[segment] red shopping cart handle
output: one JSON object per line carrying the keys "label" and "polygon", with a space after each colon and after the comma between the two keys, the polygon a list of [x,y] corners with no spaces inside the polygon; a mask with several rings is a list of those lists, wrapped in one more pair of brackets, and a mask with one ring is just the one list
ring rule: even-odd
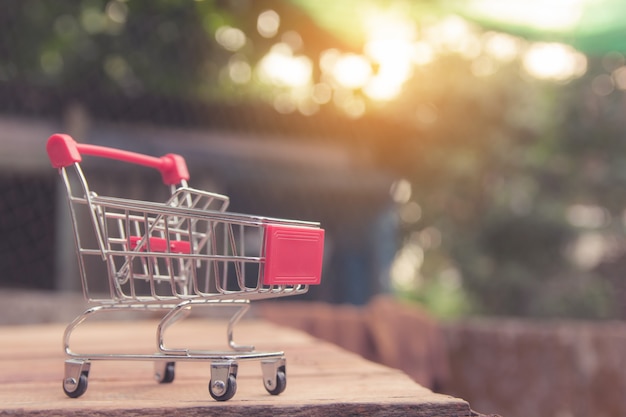
{"label": "red shopping cart handle", "polygon": [[175,185],[181,183],[182,180],[189,180],[189,173],[184,158],[176,154],[167,154],[161,157],[154,157],[133,152],[95,145],[83,144],[79,144],[70,136],[66,134],[53,134],[48,140],[46,148],[53,167],[58,168],[66,167],[82,160],[82,155],[88,155],[113,159],[154,168],[160,171],[163,181],[167,185]]}

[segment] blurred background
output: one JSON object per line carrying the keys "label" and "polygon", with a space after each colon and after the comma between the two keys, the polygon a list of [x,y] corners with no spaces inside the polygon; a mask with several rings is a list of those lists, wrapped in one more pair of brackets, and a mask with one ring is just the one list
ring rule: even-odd
{"label": "blurred background", "polygon": [[[157,155],[176,152],[188,159],[192,187],[225,193],[231,197],[230,211],[321,222],[327,233],[323,284],[306,295],[307,300],[363,306],[381,293],[409,301],[444,323],[469,317],[603,320],[601,326],[626,318],[626,233],[626,11],[621,0],[411,0],[272,0],[154,0],[4,0],[0,14],[0,284],[6,290],[80,291],[64,197],[45,153],[45,141],[52,132],[69,132],[76,140]],[[100,194],[157,200],[164,192],[155,173],[110,172],[99,162],[89,168]],[[619,414],[586,414],[563,406],[543,415],[566,416]],[[625,394],[616,399],[626,411]],[[476,393],[460,390],[467,397]]]}

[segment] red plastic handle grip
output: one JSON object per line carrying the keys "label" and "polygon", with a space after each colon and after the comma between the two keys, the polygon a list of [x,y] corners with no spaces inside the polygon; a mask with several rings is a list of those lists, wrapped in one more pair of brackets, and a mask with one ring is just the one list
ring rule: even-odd
{"label": "red plastic handle grip", "polygon": [[72,137],[66,134],[54,134],[48,138],[46,147],[48,155],[53,167],[58,168],[66,167],[74,163],[82,161],[82,154],[113,159],[154,168],[160,171],[163,181],[167,185],[174,185],[178,184],[183,180],[189,180],[189,173],[184,158],[176,154],[167,154],[159,158],[128,151],[93,145],[76,143]]}

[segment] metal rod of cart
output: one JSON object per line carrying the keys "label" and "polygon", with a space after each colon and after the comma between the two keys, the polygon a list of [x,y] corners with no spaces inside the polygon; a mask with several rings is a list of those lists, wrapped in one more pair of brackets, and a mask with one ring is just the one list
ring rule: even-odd
{"label": "metal rod of cart", "polygon": [[[227,212],[228,196],[190,188],[187,183],[189,175],[184,159],[180,155],[169,154],[159,158],[106,147],[78,143],[66,134],[54,134],[48,139],[47,150],[52,166],[58,169],[67,193],[83,292],[90,306],[67,327],[64,338],[66,360],[63,390],[68,397],[77,398],[86,392],[91,361],[106,360],[151,361],[155,362],[155,377],[160,384],[174,381],[175,363],[181,361],[207,361],[211,363],[209,393],[215,400],[226,401],[235,395],[238,361],[261,361],[264,388],[272,395],[279,395],[286,388],[286,361],[284,352],[258,352],[254,346],[239,345],[233,341],[234,327],[251,306],[249,301],[304,294],[311,285],[320,284],[324,238],[324,231],[318,223],[254,216]],[[161,312],[161,318],[156,330],[156,354],[78,353],[70,348],[72,332],[91,316],[108,312],[134,310]],[[84,155],[113,159],[158,169],[166,186],[170,186],[170,198],[161,203],[98,195],[90,189],[80,164]],[[165,331],[175,322],[184,318],[196,307],[235,307],[227,326],[228,351],[197,350],[168,347],[165,342]],[[106,277],[92,277],[90,266],[95,262],[106,265]],[[101,281],[94,286],[94,279]]]}

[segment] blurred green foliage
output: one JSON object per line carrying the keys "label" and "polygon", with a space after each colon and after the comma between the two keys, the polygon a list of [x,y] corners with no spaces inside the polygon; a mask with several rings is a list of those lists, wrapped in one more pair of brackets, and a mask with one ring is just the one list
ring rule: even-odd
{"label": "blurred green foliage", "polygon": [[[397,100],[369,105],[368,113],[397,125],[378,144],[355,143],[354,148],[374,146],[378,167],[412,183],[411,201],[420,207],[419,219],[401,223],[401,246],[412,241],[425,253],[413,280],[397,288],[402,296],[425,303],[437,314],[447,318],[465,314],[513,315],[542,317],[626,318],[626,282],[621,275],[626,263],[626,239],[623,221],[626,202],[626,128],[624,92],[616,89],[599,93],[592,87],[598,78],[612,75],[604,57],[590,57],[586,75],[565,85],[539,81],[521,73],[518,61],[502,65],[490,76],[478,77],[471,72],[472,61],[449,53],[416,70]],[[303,52],[316,61],[321,47],[338,47],[329,39],[322,40],[291,2],[197,1],[4,0],[0,21],[0,85],[34,85],[52,88],[80,98],[86,94],[101,97],[155,95],[217,102],[260,101],[269,87],[260,84],[238,85],[224,76],[224,69],[235,56],[254,65],[273,44],[256,33],[256,15],[268,8],[279,8],[286,29],[301,28],[304,42]],[[246,45],[235,53],[220,46],[215,40],[216,30],[226,25],[236,26],[247,35]]]}
{"label": "blurred green foliage", "polygon": [[220,71],[232,54],[219,46],[215,40],[215,32],[219,27],[236,22],[240,25],[247,23],[233,3],[212,1],[110,1],[94,0],[72,1],[9,0],[4,2],[0,20],[4,32],[0,44],[0,79],[17,83],[49,86],[78,94],[89,91],[94,94],[135,96],[146,93],[158,95],[216,100],[222,100],[233,97],[233,92],[219,82]]}
{"label": "blurred green foliage", "polygon": [[[626,286],[622,277],[626,244],[624,228],[626,149],[626,127],[623,119],[624,93],[616,89],[604,95],[593,89],[594,80],[612,73],[602,64],[603,58],[590,57],[588,71],[582,78],[564,85],[542,82],[523,76],[515,65],[502,69],[488,79],[477,79],[468,72],[468,63],[457,59],[433,63],[432,72],[448,75],[437,79],[437,87],[415,82],[408,96],[431,103],[439,110],[437,121],[422,132],[403,162],[403,173],[414,180],[414,198],[423,208],[422,218],[418,224],[406,225],[408,238],[414,240],[430,226],[441,232],[441,244],[434,247],[426,243],[420,279],[416,285],[400,288],[404,295],[424,303],[447,318],[467,314],[512,315],[538,317],[625,318]],[[449,285],[444,273],[452,268],[461,278],[461,293],[457,284]],[[400,119],[411,115],[398,113],[409,106],[407,102],[395,104],[394,115]]]}

